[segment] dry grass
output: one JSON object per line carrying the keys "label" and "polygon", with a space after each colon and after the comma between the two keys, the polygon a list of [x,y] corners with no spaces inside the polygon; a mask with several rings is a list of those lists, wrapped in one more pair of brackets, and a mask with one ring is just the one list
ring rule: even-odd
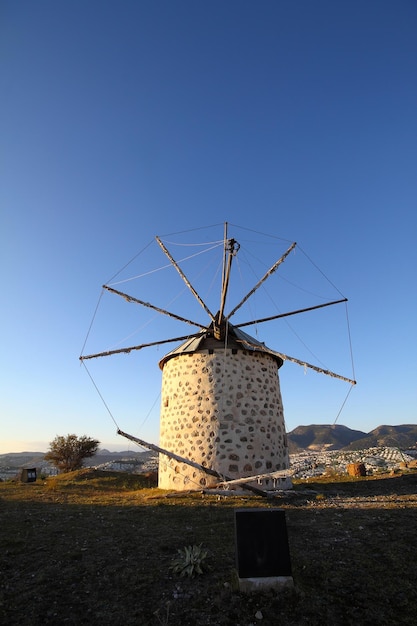
{"label": "dry grass", "polygon": [[[264,625],[378,625],[414,624],[417,610],[416,520],[417,494],[417,471],[377,478],[347,479],[335,476],[309,483],[297,484],[291,494],[269,501],[251,495],[222,497],[197,493],[180,495],[160,491],[153,486],[154,477],[83,470],[32,484],[0,483],[0,622],[13,625],[70,624],[141,626],[165,624],[186,626],[211,625],[247,626],[258,623]],[[251,596],[242,595],[235,587],[234,507],[281,507],[286,513],[295,588],[284,593],[264,593]],[[169,567],[179,547],[201,543],[208,551],[209,571],[193,579],[177,578]]]}

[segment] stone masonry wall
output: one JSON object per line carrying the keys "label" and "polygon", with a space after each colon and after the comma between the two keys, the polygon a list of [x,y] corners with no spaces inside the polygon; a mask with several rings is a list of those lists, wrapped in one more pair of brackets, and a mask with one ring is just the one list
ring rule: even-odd
{"label": "stone masonry wall", "polygon": [[[241,478],[288,468],[289,462],[277,363],[271,355],[265,353],[223,348],[216,351],[204,351],[192,354],[180,354],[166,361],[163,371],[160,425],[160,446],[179,455],[190,459],[206,467],[210,467],[231,478]],[[160,455],[159,474],[159,487],[165,489],[197,489],[218,483],[217,479],[178,461],[170,460],[164,455]]]}

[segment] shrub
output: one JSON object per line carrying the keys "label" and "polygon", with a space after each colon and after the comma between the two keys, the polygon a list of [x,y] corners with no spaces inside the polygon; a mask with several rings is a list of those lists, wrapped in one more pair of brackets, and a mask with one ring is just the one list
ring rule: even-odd
{"label": "shrub", "polygon": [[84,459],[92,456],[96,453],[100,442],[86,436],[78,437],[74,434],[70,434],[66,436],[57,436],[50,444],[50,448],[45,457],[46,460],[51,461],[60,472],[70,472],[81,468],[83,464]]}
{"label": "shrub", "polygon": [[203,574],[204,562],[207,556],[207,551],[202,549],[202,544],[197,545],[191,545],[178,550],[178,556],[174,558],[171,565],[171,569],[176,573],[183,577],[184,576],[193,577],[197,575]]}

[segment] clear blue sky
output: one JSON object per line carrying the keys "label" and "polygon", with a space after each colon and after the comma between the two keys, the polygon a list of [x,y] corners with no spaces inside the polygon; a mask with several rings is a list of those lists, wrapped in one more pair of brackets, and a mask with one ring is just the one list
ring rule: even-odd
{"label": "clear blue sky", "polygon": [[[100,439],[103,447],[127,449],[129,443],[116,434],[115,424],[78,359],[104,282],[155,237],[217,224],[215,228],[184,235],[185,242],[221,240],[224,221],[297,243],[349,301],[349,318],[357,384],[336,422],[366,432],[382,424],[416,423],[417,117],[417,5],[414,0],[282,1],[211,0],[101,1],[3,0],[0,10],[1,264],[2,270],[0,451],[45,450],[56,434],[85,434]],[[91,372],[117,424],[126,431],[157,443],[160,375],[157,360],[173,346],[169,344],[158,351],[119,356],[91,365]],[[349,387],[286,362],[280,375],[288,431],[300,424],[334,423]],[[164,321],[145,329],[146,312],[108,293],[87,344],[99,349],[164,338]],[[293,322],[296,333],[310,332],[315,354],[330,368],[351,375],[344,322],[316,314]],[[148,298],[187,317],[193,309],[179,301],[169,305],[174,288],[174,273],[159,272],[146,281]],[[260,326],[257,337],[283,353],[285,323]],[[132,276],[166,261],[162,256],[132,263]],[[304,255],[299,252],[284,263],[282,277],[290,277]],[[278,284],[270,282],[267,294],[286,310]],[[249,233],[239,230],[231,234],[243,243]],[[304,357],[295,344],[287,346],[294,356]],[[179,259],[187,254],[175,246],[172,251]],[[344,317],[344,305],[334,315]],[[122,341],[140,327],[140,333]]]}

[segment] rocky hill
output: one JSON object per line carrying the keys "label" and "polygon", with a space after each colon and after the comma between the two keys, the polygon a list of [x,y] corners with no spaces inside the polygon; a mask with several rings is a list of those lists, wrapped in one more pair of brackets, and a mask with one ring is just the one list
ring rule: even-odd
{"label": "rocky hill", "polygon": [[323,449],[330,450],[336,450],[341,449],[348,445],[352,442],[366,437],[367,433],[360,431],[353,430],[345,426],[339,425],[309,425],[307,426],[299,426],[292,431],[288,433],[289,450],[291,454],[304,450],[310,450],[314,451]]}
{"label": "rocky hill", "polygon": [[299,426],[288,434],[289,449],[291,454],[307,450],[315,451],[324,450],[359,450],[374,447],[397,447],[404,450],[417,447],[417,424],[390,426],[385,425],[380,426],[368,433],[351,429],[342,425],[319,425]]}

